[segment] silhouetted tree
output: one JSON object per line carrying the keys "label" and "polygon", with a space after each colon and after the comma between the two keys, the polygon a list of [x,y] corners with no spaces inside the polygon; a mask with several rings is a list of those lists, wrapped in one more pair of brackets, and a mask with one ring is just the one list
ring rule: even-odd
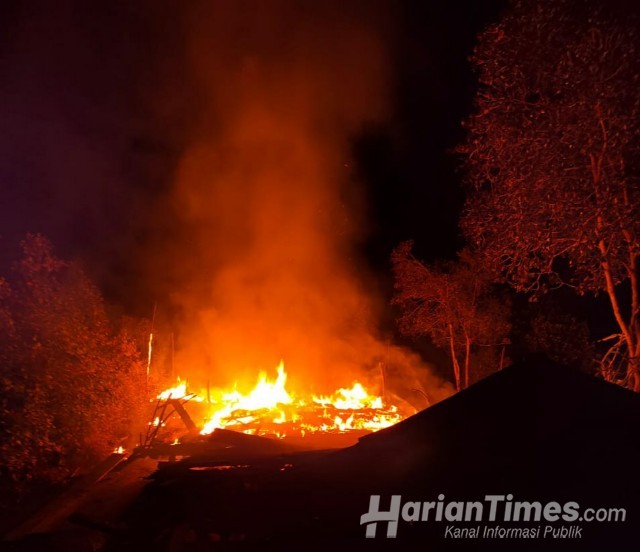
{"label": "silhouetted tree", "polygon": [[[487,356],[486,350],[492,349],[494,353],[493,370],[497,369],[503,356],[510,327],[509,320],[509,300],[498,296],[486,270],[482,269],[475,257],[465,250],[461,253],[458,260],[428,266],[411,255],[412,242],[406,242],[399,245],[392,254],[392,260],[396,291],[392,302],[402,310],[399,320],[401,331],[407,335],[429,336],[436,346],[448,350],[452,363],[457,391],[467,386],[471,381],[470,373],[474,357],[484,357],[486,373]],[[475,354],[484,349],[485,354]]]}
{"label": "silhouetted tree", "polygon": [[[557,0],[549,2],[514,2],[498,23],[481,33],[472,61],[480,77],[475,112],[466,122],[468,137],[461,150],[466,156],[469,191],[462,226],[469,241],[482,252],[484,262],[517,290],[531,293],[534,297],[552,288],[569,284],[580,294],[606,292],[620,332],[615,348],[619,355],[608,356],[607,376],[640,391],[640,294],[639,283],[640,233],[640,188],[638,180],[640,152],[640,39],[637,16],[618,17],[614,5]],[[623,368],[618,374],[613,365]]]}
{"label": "silhouetted tree", "polygon": [[586,322],[580,317],[573,304],[565,297],[554,297],[550,294],[534,302],[526,301],[524,297],[517,297],[517,307],[518,316],[513,325],[511,336],[516,354],[541,353],[559,364],[572,367],[592,374],[596,368],[595,345],[591,339],[589,328]]}
{"label": "silhouetted tree", "polygon": [[110,452],[119,439],[126,436],[145,402],[144,364],[130,337],[112,325],[106,314],[104,303],[97,289],[88,279],[78,264],[61,260],[53,255],[51,244],[41,235],[29,235],[22,244],[23,254],[11,276],[12,286],[0,279],[0,324],[3,330],[0,345],[1,374],[0,383],[0,469],[2,477],[24,482],[32,478],[56,480],[78,466]]}

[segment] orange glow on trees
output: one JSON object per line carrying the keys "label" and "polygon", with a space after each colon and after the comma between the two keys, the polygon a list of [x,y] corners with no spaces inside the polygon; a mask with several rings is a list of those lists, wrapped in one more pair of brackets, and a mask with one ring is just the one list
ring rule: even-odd
{"label": "orange glow on trees", "polygon": [[530,293],[533,297],[562,286],[570,286],[580,294],[605,292],[619,331],[608,354],[603,357],[601,367],[604,377],[640,391],[640,192],[637,163],[640,152],[640,97],[638,84],[640,39],[637,16],[621,16],[608,3],[572,11],[567,1],[550,4],[516,2],[500,21],[481,33],[473,59],[480,83],[475,112],[467,121],[468,136],[461,150],[466,156],[469,192],[462,225],[468,239],[481,250],[486,266],[519,291]]}

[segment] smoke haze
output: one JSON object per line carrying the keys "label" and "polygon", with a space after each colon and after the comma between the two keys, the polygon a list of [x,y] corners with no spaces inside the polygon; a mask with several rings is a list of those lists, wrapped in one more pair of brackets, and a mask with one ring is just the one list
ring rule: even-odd
{"label": "smoke haze", "polygon": [[390,348],[376,337],[376,304],[362,282],[366,281],[353,247],[365,229],[360,210],[360,191],[349,169],[349,140],[366,125],[389,117],[388,65],[380,22],[390,15],[382,8],[356,3],[345,6],[273,1],[269,2],[224,2],[202,5],[190,15],[189,58],[205,99],[195,137],[181,161],[175,186],[168,200],[179,221],[179,236],[164,254],[177,273],[172,298],[184,314],[177,362],[178,372],[225,383],[238,379],[253,381],[259,369],[272,371],[283,358],[295,387],[310,386],[322,391],[351,383],[353,376],[380,378],[378,363],[389,361]]}

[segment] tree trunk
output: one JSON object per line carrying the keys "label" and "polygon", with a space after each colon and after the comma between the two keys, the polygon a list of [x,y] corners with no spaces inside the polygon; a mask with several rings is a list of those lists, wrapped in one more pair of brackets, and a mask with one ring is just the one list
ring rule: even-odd
{"label": "tree trunk", "polygon": [[449,331],[450,351],[452,359],[455,381],[456,391],[461,391],[460,372],[460,366],[457,359],[455,351],[455,346],[453,329],[452,324],[449,324]]}
{"label": "tree trunk", "polygon": [[632,389],[637,392],[640,392],[640,325],[636,319],[634,323],[633,333],[635,337],[635,350],[629,352],[629,360],[628,373],[632,385]]}
{"label": "tree trunk", "polygon": [[471,339],[465,334],[465,359],[464,388],[467,388],[469,385],[469,375],[470,357]]}
{"label": "tree trunk", "polygon": [[504,367],[504,360],[505,356],[506,344],[503,343],[501,352],[500,357],[500,361],[499,370],[502,370]]}
{"label": "tree trunk", "polygon": [[630,330],[635,337],[635,350],[629,352],[633,383],[633,390],[640,393],[640,284],[638,276],[638,270],[640,270],[638,266],[638,257],[635,253],[631,252],[628,270],[630,278],[632,305],[631,303]]}
{"label": "tree trunk", "polygon": [[[626,239],[630,247],[630,263],[626,271],[630,279],[632,302],[630,317],[628,323],[624,318],[615,289],[615,285],[609,260],[607,244],[602,236],[603,222],[601,214],[596,216],[596,233],[599,237],[598,246],[601,256],[601,265],[604,273],[606,289],[616,321],[624,337],[627,346],[628,360],[626,379],[627,385],[631,384],[634,391],[640,392],[640,377],[638,361],[638,355],[640,351],[640,330],[636,322],[638,297],[637,278],[635,262],[635,256],[630,235],[623,230]],[[602,145],[599,154],[590,154],[591,169],[596,200],[599,204],[600,192],[599,187],[608,147],[608,135],[605,121],[602,115],[600,103],[598,102],[595,108],[602,135]]]}
{"label": "tree trunk", "polygon": [[[640,392],[640,378],[638,358],[640,351],[640,329],[632,312],[631,319],[632,326],[625,320],[616,293],[615,286],[609,263],[607,257],[607,249],[603,239],[599,241],[599,248],[603,259],[601,263],[605,279],[606,289],[615,319],[624,337],[628,354],[627,379],[634,391]],[[636,277],[630,278],[632,287],[635,284]],[[635,267],[631,267],[631,271],[634,271]]]}

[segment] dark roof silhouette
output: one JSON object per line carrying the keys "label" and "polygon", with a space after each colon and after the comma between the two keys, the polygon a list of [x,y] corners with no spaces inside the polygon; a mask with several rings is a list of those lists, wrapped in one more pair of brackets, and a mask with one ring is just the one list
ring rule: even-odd
{"label": "dark roof silhouette", "polygon": [[[433,501],[441,492],[449,500],[480,500],[487,494],[514,494],[514,500],[577,502],[583,507],[627,507],[629,519],[623,524],[591,524],[585,528],[588,537],[561,550],[595,550],[614,539],[618,544],[616,550],[626,550],[620,539],[626,535],[634,541],[640,514],[640,484],[638,479],[640,414],[640,395],[615,385],[536,357],[492,375],[461,392],[387,429],[365,437],[354,447],[337,452],[309,470],[316,486],[323,488],[321,503],[341,490],[343,517],[366,511],[370,494],[386,495],[386,507],[391,494],[401,494],[404,500]],[[444,524],[408,524],[403,529],[408,542],[436,543],[429,549],[440,549]],[[550,543],[513,541],[505,548],[512,550],[545,549]],[[473,550],[496,550],[500,543],[491,540],[477,543]],[[445,549],[453,549],[450,541]]]}
{"label": "dark roof silhouette", "polygon": [[509,462],[519,455],[531,455],[532,463],[525,457],[519,459],[532,464],[547,460],[557,465],[580,459],[575,456],[585,452],[597,453],[600,460],[609,459],[615,465],[621,463],[615,455],[637,449],[632,436],[640,426],[640,396],[630,391],[583,373],[563,367],[541,358],[535,358],[494,374],[444,401],[411,417],[392,427],[362,438],[359,444],[336,454],[332,462],[356,461],[359,456],[375,454],[378,460],[387,459],[386,474],[395,474],[389,467],[397,465],[400,470],[408,461],[396,452],[403,450],[421,461],[446,457],[448,465],[458,454],[473,455],[478,468],[485,462],[488,468],[501,458]]}

